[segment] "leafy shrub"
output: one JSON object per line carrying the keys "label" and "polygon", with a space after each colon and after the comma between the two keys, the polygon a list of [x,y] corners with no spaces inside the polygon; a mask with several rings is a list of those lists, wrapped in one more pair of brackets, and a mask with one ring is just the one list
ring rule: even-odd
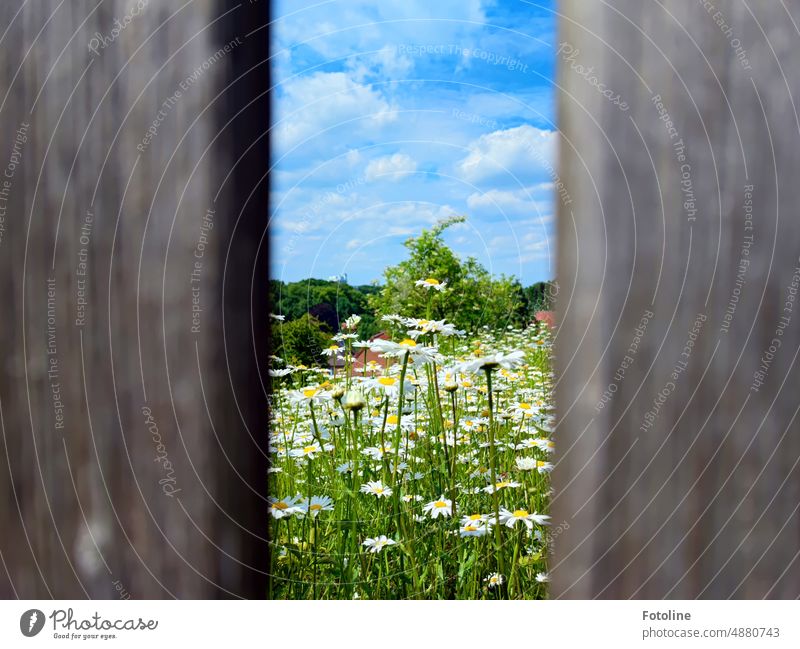
{"label": "leafy shrub", "polygon": [[[460,259],[443,241],[442,234],[449,226],[465,221],[464,217],[453,217],[438,223],[432,230],[423,230],[419,236],[408,239],[404,244],[411,254],[408,259],[385,269],[383,286],[379,292],[369,297],[369,302],[378,316],[396,313],[416,314],[420,317],[440,319],[446,316],[459,328],[472,331],[486,325],[493,329],[503,328],[508,325],[521,326],[529,320],[528,297],[517,279],[502,275],[494,279],[475,258]],[[447,290],[443,292],[421,290],[415,286],[416,280],[431,278],[447,282]]]}
{"label": "leafy shrub", "polygon": [[323,360],[319,352],[330,344],[331,334],[326,325],[307,313],[305,313],[295,320],[275,323],[272,330],[273,353],[292,364],[303,364],[309,366],[321,364]]}
{"label": "leafy shrub", "polygon": [[352,315],[358,315],[362,317],[358,332],[361,337],[367,338],[381,330],[368,303],[368,296],[379,291],[378,287],[366,285],[360,286],[351,286],[345,283],[316,279],[308,279],[303,281],[286,283],[275,279],[270,281],[271,293],[270,298],[272,311],[285,316],[287,321],[293,321],[308,313],[324,322],[333,331],[338,331],[341,322]]}

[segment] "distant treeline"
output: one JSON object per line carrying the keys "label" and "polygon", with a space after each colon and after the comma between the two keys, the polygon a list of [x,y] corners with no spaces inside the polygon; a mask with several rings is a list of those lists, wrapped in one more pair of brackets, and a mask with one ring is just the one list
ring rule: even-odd
{"label": "distant treeline", "polygon": [[[362,320],[359,326],[359,336],[367,338],[385,329],[369,302],[370,296],[378,297],[382,290],[382,286],[370,285],[351,286],[347,284],[313,278],[294,282],[270,281],[272,313],[286,316],[283,322],[276,321],[273,329],[275,353],[295,362],[303,362],[309,365],[322,362],[322,358],[313,352],[329,344],[330,336],[340,330],[340,323],[353,314],[361,316]],[[553,282],[538,282],[521,290],[520,295],[522,299],[521,311],[527,314],[527,321],[531,321],[537,311],[552,309]]]}
{"label": "distant treeline", "polygon": [[[409,252],[408,258],[384,270],[382,284],[353,286],[342,282],[313,279],[287,283],[275,280],[270,283],[272,313],[284,317],[283,321],[275,321],[273,337],[276,354],[292,362],[319,363],[319,351],[338,330],[342,321],[354,314],[362,317],[358,332],[360,338],[367,338],[385,329],[380,316],[391,314],[439,320],[448,314],[448,320],[460,329],[472,332],[484,326],[499,330],[510,325],[520,327],[532,321],[536,312],[552,309],[552,299],[558,289],[553,281],[539,282],[524,288],[515,277],[492,275],[472,257],[461,259],[443,242],[442,231],[463,221],[463,217],[455,216],[437,224],[430,230],[425,230],[403,243]],[[416,287],[416,281],[428,278],[447,283],[445,292],[430,291]]]}
{"label": "distant treeline", "polygon": [[355,314],[362,317],[359,333],[364,336],[370,336],[381,330],[374,312],[368,303],[368,297],[380,292],[380,287],[371,285],[352,286],[345,283],[310,278],[296,282],[287,283],[276,280],[270,280],[270,303],[274,313],[285,316],[285,321],[295,321],[307,314],[319,321],[328,334],[339,331],[339,324],[351,315]]}

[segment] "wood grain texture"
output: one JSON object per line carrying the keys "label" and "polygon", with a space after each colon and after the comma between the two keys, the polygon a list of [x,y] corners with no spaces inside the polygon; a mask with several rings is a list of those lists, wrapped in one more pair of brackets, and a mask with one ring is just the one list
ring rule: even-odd
{"label": "wood grain texture", "polygon": [[[797,353],[800,348],[800,308],[793,301],[800,264],[800,234],[796,212],[800,199],[800,122],[797,111],[800,71],[793,62],[799,43],[800,3],[717,2],[712,11],[703,2],[618,0],[603,2],[563,1],[559,40],[581,51],[570,61],[559,55],[560,170],[574,202],[559,209],[559,329],[557,342],[560,457],[554,475],[554,523],[567,521],[571,528],[556,540],[552,596],[570,598],[795,598],[800,596],[800,438]],[[593,77],[628,103],[628,111],[612,103],[574,65],[593,66]],[[769,360],[762,386],[754,376]]]}
{"label": "wood grain texture", "polygon": [[266,401],[258,365],[266,353],[254,332],[266,331],[265,203],[267,71],[266,3],[237,5],[201,0],[187,4],[146,2],[137,16],[134,2],[108,0],[90,3],[3,3],[0,7],[4,57],[0,75],[0,165],[5,171],[17,145],[19,161],[10,180],[0,243],[0,283],[5,306],[0,333],[2,337],[0,480],[0,596],[27,598],[264,597],[268,551],[265,535],[266,458],[260,439],[266,429]]}

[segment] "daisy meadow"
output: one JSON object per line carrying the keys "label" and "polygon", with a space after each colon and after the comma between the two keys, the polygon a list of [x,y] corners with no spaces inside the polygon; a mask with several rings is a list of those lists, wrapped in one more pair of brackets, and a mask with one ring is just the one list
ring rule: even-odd
{"label": "daisy meadow", "polygon": [[[421,281],[416,274],[405,279],[403,295],[389,313],[357,318],[343,312],[340,332],[330,333],[303,359],[281,350],[270,371],[273,385],[268,436],[270,498],[268,503],[271,544],[268,597],[286,599],[449,599],[539,599],[547,597],[552,540],[549,526],[551,455],[558,437],[552,410],[551,336],[548,328],[509,326],[507,321],[469,331],[459,324],[462,297],[455,288],[434,271]],[[290,317],[273,327],[291,327]],[[409,300],[418,306],[404,311]]]}

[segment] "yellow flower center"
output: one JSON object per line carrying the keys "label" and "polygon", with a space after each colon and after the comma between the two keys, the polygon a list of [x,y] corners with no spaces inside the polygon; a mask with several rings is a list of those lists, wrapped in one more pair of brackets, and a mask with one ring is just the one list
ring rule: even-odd
{"label": "yellow flower center", "polygon": [[400,344],[398,345],[409,347],[415,347],[417,344],[414,340],[407,338],[398,343]]}
{"label": "yellow flower center", "polygon": [[469,515],[469,520],[474,521],[480,520],[482,519],[482,515],[480,514]]}
{"label": "yellow flower center", "polygon": [[375,489],[374,487],[374,492],[379,494],[384,492],[384,489],[381,487],[376,487]]}
{"label": "yellow flower center", "polygon": [[464,531],[473,532],[478,530],[479,529],[475,526],[471,525],[467,525],[464,527]]}
{"label": "yellow flower center", "polygon": [[306,398],[311,398],[315,396],[317,394],[318,390],[315,388],[308,388],[303,390],[303,393]]}
{"label": "yellow flower center", "polygon": [[386,386],[390,386],[394,385],[397,381],[398,380],[392,377],[380,377],[377,379],[380,384]]}
{"label": "yellow flower center", "polygon": [[529,515],[527,511],[525,510],[515,510],[512,515],[516,518],[524,518],[528,516]]}
{"label": "yellow flower center", "polygon": [[272,509],[284,510],[288,509],[288,505],[286,503],[282,502],[276,502],[272,504]]}
{"label": "yellow flower center", "polygon": [[496,483],[495,487],[499,489],[502,488],[507,487],[510,483],[507,481],[503,481]]}
{"label": "yellow flower center", "polygon": [[311,453],[315,451],[317,447],[313,445],[309,446],[305,446],[302,451],[306,454]]}
{"label": "yellow flower center", "polygon": [[333,344],[328,347],[329,350],[338,350],[338,345]]}
{"label": "yellow flower center", "polygon": [[437,508],[446,508],[447,506],[447,504],[443,501],[440,500],[435,502],[434,505]]}
{"label": "yellow flower center", "polygon": [[544,467],[546,463],[543,461],[539,460],[538,462],[537,460],[537,467],[539,468]]}
{"label": "yellow flower center", "polygon": [[391,425],[397,424],[398,420],[397,416],[395,415],[389,415],[387,418],[387,423]]}
{"label": "yellow flower center", "polygon": [[322,505],[320,504],[315,503],[310,506],[310,510],[317,511],[322,510]]}
{"label": "yellow flower center", "polygon": [[524,403],[524,402],[519,404],[519,408],[523,410],[529,410],[531,409],[531,405],[528,403]]}
{"label": "yellow flower center", "polygon": [[427,278],[424,282],[430,285],[439,285],[440,283],[437,279],[433,278]]}

